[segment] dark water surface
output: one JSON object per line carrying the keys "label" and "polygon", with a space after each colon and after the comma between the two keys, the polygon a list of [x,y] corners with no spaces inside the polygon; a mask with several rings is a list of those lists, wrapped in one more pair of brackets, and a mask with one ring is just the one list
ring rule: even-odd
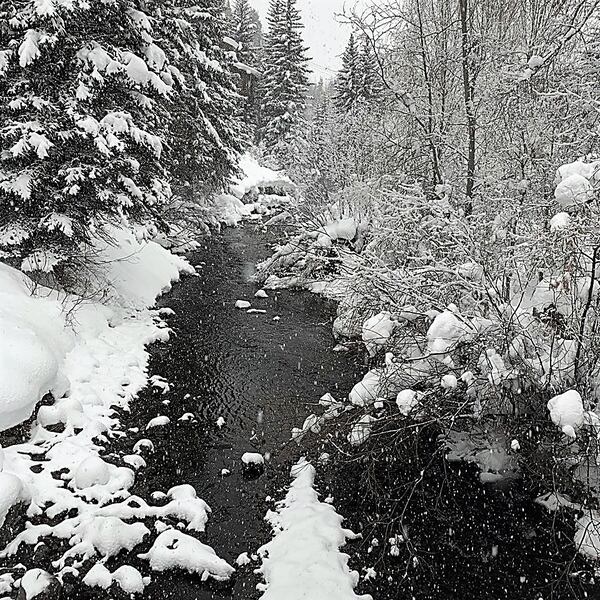
{"label": "dark water surface", "polygon": [[[254,232],[252,224],[243,228],[229,229],[207,241],[205,248],[188,256],[190,263],[198,267],[199,277],[186,277],[159,304],[176,312],[166,319],[174,332],[169,342],[151,347],[150,373],[164,377],[170,383],[170,391],[163,395],[159,389],[146,388],[132,407],[132,413],[124,416],[126,427],[140,427],[139,434],[128,437],[120,451],[132,446],[136,439],[148,437],[155,443],[155,453],[148,456],[148,467],[139,471],[133,492],[146,498],[155,490],[167,491],[171,486],[189,482],[213,510],[206,533],[199,537],[232,565],[240,552],[252,553],[272,536],[263,516],[273,503],[264,501],[268,494],[279,500],[288,481],[289,466],[301,453],[295,444],[288,444],[291,427],[300,426],[324,392],[347,394],[363,368],[346,355],[333,352],[332,324],[336,305],[312,294],[293,291],[270,292],[267,299],[253,298],[258,286],[249,281],[256,263],[269,255],[268,236]],[[243,600],[260,596],[254,588],[261,579],[252,572],[258,563],[239,569],[231,584],[201,583],[199,578],[177,573],[156,574],[144,597],[149,599],[186,598],[233,598]],[[243,476],[240,458],[247,451],[272,455],[264,475],[252,480]],[[172,420],[169,426],[143,431],[148,419],[165,414]],[[251,314],[233,307],[237,299],[249,300],[254,308],[266,310],[266,314]],[[183,423],[176,420],[187,412],[195,413],[198,423]],[[226,420],[221,430],[215,424],[220,415]],[[145,573],[148,565],[130,560]],[[231,470],[231,476],[220,476],[223,468]]]}

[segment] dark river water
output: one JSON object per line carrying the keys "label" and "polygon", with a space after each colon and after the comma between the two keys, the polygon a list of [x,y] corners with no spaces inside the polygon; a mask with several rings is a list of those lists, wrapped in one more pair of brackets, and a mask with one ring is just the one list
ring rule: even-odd
{"label": "dark river water", "polygon": [[[138,437],[151,437],[157,451],[148,457],[148,467],[139,471],[134,492],[145,497],[154,490],[164,491],[182,482],[191,484],[214,511],[200,540],[211,545],[220,556],[232,563],[242,551],[252,553],[272,536],[263,516],[274,503],[265,501],[265,497],[283,498],[290,465],[301,455],[296,443],[289,444],[291,427],[301,425],[325,391],[346,395],[364,368],[346,355],[333,352],[332,324],[336,305],[315,295],[297,291],[269,292],[269,299],[254,299],[258,286],[249,281],[257,262],[269,255],[269,235],[255,233],[253,225],[228,230],[206,241],[206,247],[187,256],[200,276],[184,278],[159,304],[176,312],[166,319],[174,332],[169,342],[152,346],[150,372],[168,380],[171,391],[163,396],[160,390],[147,388],[124,418],[127,426],[140,427],[140,433],[126,441],[130,448]],[[143,597],[151,599],[233,598],[243,600],[260,596],[254,588],[261,578],[253,573],[257,563],[239,569],[231,584],[200,583],[199,578],[180,574],[157,574]],[[247,451],[270,455],[265,474],[253,480],[243,476],[240,458]],[[168,415],[172,422],[166,427],[143,431],[146,422],[157,415]],[[233,307],[237,299],[246,299],[266,313],[251,314]],[[198,424],[177,422],[178,418],[188,411],[196,415]],[[221,430],[215,425],[220,416],[226,420]],[[224,467],[232,472],[230,476],[220,476]]]}

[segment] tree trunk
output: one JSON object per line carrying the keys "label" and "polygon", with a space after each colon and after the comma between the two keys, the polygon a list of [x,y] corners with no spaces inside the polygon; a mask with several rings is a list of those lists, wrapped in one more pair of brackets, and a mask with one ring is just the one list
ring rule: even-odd
{"label": "tree trunk", "polygon": [[474,78],[471,69],[471,45],[469,37],[469,0],[459,0],[462,41],[462,64],[463,86],[468,138],[466,183],[465,194],[466,198],[464,210],[467,215],[472,214],[473,204],[473,192],[475,180],[476,148],[476,128],[477,124],[476,120],[474,100]]}

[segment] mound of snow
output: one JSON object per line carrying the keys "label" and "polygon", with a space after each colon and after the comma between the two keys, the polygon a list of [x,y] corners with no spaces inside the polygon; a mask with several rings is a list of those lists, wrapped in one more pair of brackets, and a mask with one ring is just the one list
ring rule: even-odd
{"label": "mound of snow", "polygon": [[483,319],[475,319],[464,317],[460,315],[456,306],[451,304],[448,308],[435,317],[427,332],[427,346],[430,354],[443,358],[445,354],[452,351],[459,343],[473,340],[475,336],[489,327],[490,322]]}
{"label": "mound of snow", "polygon": [[229,579],[235,570],[224,560],[219,557],[211,547],[200,542],[194,538],[175,530],[168,530],[161,533],[147,553],[138,555],[143,559],[148,560],[152,570],[160,572],[175,569],[181,569],[194,574],[198,574],[204,581],[210,577],[216,580],[223,581]]}
{"label": "mound of snow", "polygon": [[551,420],[562,430],[564,434],[572,438],[576,438],[576,431],[580,428],[584,421],[584,409],[582,399],[579,393],[574,390],[570,390],[554,397],[548,401],[547,406],[550,413]]}
{"label": "mound of snow", "polygon": [[370,595],[359,596],[353,591],[359,579],[358,573],[350,570],[348,566],[349,556],[338,551],[348,540],[357,538],[352,532],[342,527],[343,518],[337,514],[332,504],[319,501],[317,493],[314,488],[315,468],[302,458],[292,469],[291,475],[294,479],[284,500],[278,503],[275,511],[268,511],[266,518],[271,525],[276,536],[259,550],[263,565],[258,569],[266,583],[258,587],[263,593],[260,600],[293,600],[316,599],[339,600],[372,600]]}
{"label": "mound of snow", "polygon": [[372,431],[373,423],[378,420],[374,417],[368,414],[362,416],[357,423],[355,423],[347,437],[349,443],[353,446],[358,446],[367,441],[370,436]]}
{"label": "mound of snow", "polygon": [[242,455],[241,461],[245,465],[264,465],[264,457],[259,453],[253,453],[247,452]]}
{"label": "mound of snow", "polygon": [[398,393],[396,400],[396,404],[400,412],[403,416],[407,416],[419,406],[422,393],[414,391],[409,388]]}
{"label": "mound of snow", "polygon": [[256,159],[249,154],[245,154],[240,158],[239,167],[243,174],[241,178],[237,180],[231,188],[232,193],[236,196],[241,199],[249,192],[253,192],[258,193],[261,189],[270,188],[284,192],[294,192],[295,186],[290,179],[281,172],[276,171],[260,165]]}
{"label": "mound of snow", "polygon": [[367,349],[369,356],[374,357],[380,347],[384,347],[393,332],[396,324],[392,319],[389,312],[380,312],[365,321],[362,328],[362,339]]}
{"label": "mound of snow", "polygon": [[555,185],[557,185],[572,175],[579,175],[592,182],[597,183],[600,176],[600,161],[594,161],[589,163],[579,160],[574,162],[563,165],[557,169],[555,181]]}
{"label": "mound of snow", "polygon": [[247,301],[243,300],[237,300],[235,303],[235,308],[243,310],[249,309],[251,307],[251,303]]}
{"label": "mound of snow", "polygon": [[19,582],[20,588],[23,592],[25,600],[32,600],[53,586],[58,587],[57,581],[51,574],[44,570],[39,568],[29,569],[24,575]]}
{"label": "mound of snow", "polygon": [[11,473],[4,472],[0,472],[0,527],[2,526],[10,509],[16,504],[20,502],[28,502],[30,499],[30,493],[24,486],[22,480],[17,476]]}
{"label": "mound of snow", "polygon": [[356,384],[351,391],[349,395],[349,400],[353,405],[363,407],[370,405],[378,398],[381,387],[379,370],[371,370],[363,377],[362,381]]}
{"label": "mound of snow", "polygon": [[559,205],[564,209],[571,208],[589,202],[594,196],[594,192],[592,184],[586,178],[579,174],[572,174],[561,181],[556,187],[554,195]]}
{"label": "mound of snow", "polygon": [[67,391],[69,386],[64,367],[65,354],[73,347],[73,335],[66,329],[65,318],[60,302],[48,296],[42,288],[39,297],[32,295],[35,286],[30,279],[18,271],[0,262],[0,431],[12,427],[27,419],[43,396],[49,392],[56,398],[60,398]]}
{"label": "mound of snow", "polygon": [[98,456],[90,456],[82,461],[76,470],[73,479],[73,483],[77,488],[82,489],[90,487],[94,485],[106,485],[110,479],[109,465],[103,459]]}
{"label": "mound of snow", "polygon": [[233,227],[239,224],[243,220],[251,215],[253,210],[254,206],[249,204],[244,204],[240,199],[233,195],[229,194],[220,194],[213,199],[213,207],[216,212],[215,216],[217,220],[227,226]]}
{"label": "mound of snow", "polygon": [[106,233],[111,239],[110,243],[98,238],[95,244],[98,255],[98,274],[105,278],[117,302],[128,308],[140,309],[152,307],[155,303],[157,296],[171,289],[171,283],[179,280],[181,272],[193,273],[194,269],[182,258],[175,256],[155,242],[139,240],[129,230],[114,228],[107,229]]}
{"label": "mound of snow", "polygon": [[560,212],[553,216],[549,223],[551,233],[552,232],[568,229],[571,224],[571,218],[569,214],[565,212]]}

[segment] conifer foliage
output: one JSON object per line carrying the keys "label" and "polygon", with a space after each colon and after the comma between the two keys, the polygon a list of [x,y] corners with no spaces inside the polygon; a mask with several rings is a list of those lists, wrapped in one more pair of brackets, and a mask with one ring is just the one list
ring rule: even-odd
{"label": "conifer foliage", "polygon": [[251,7],[248,0],[235,0],[232,10],[232,37],[237,44],[237,66],[240,73],[239,91],[243,98],[243,105],[242,109],[244,121],[251,126],[257,126],[259,108],[258,88],[258,78],[260,70],[260,61],[259,57],[262,33],[260,19],[256,10]]}
{"label": "conifer foliage", "polygon": [[356,106],[358,102],[374,100],[381,92],[378,75],[378,67],[374,52],[368,39],[360,39],[353,33],[350,37],[342,58],[342,67],[336,78],[336,92],[335,101],[339,110],[347,112]]}
{"label": "conifer foliage", "polygon": [[[171,196],[170,166],[178,167],[173,158],[181,146],[171,131],[183,118],[200,125],[188,129],[186,153],[194,157],[191,164],[203,169],[214,186],[226,179],[234,167],[234,156],[240,145],[241,126],[235,121],[234,90],[219,43],[222,31],[216,23],[222,8],[209,8],[219,3],[206,1],[207,7],[180,1],[154,3],[129,0],[31,0],[23,2],[0,2],[0,202],[0,251],[5,259],[20,260],[23,269],[52,271],[55,265],[77,255],[80,248],[104,223],[133,221],[161,223],[161,207]],[[165,26],[168,21],[174,26],[170,32]]]}
{"label": "conifer foliage", "polygon": [[265,40],[265,46],[262,85],[261,126],[258,137],[268,151],[274,151],[276,147],[289,141],[298,134],[303,122],[308,84],[308,73],[306,52],[301,35],[303,25],[300,14],[296,6],[296,0],[271,0],[268,19],[269,30]]}

